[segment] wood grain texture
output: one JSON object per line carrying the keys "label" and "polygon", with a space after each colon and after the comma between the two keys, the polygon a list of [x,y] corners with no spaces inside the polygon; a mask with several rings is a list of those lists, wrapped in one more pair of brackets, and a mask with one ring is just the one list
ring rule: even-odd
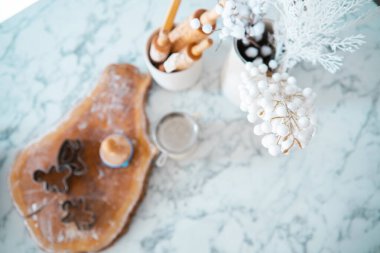
{"label": "wood grain texture", "polygon": [[[109,245],[125,228],[143,195],[152,160],[157,152],[147,137],[147,122],[144,110],[146,94],[151,84],[151,79],[149,75],[143,75],[132,65],[125,64],[121,65],[111,65],[107,67],[98,84],[90,96],[84,99],[71,113],[68,118],[53,131],[35,143],[28,146],[19,154],[15,162],[10,175],[10,188],[15,205],[25,220],[26,225],[42,249],[52,252],[70,252],[97,251]],[[66,139],[82,139],[84,146],[82,157],[88,168],[86,175],[70,178],[69,183],[70,188],[68,194],[46,192],[41,185],[32,180],[33,172],[38,169],[47,169],[56,163],[57,154],[62,143]],[[135,151],[132,161],[129,167],[125,169],[111,169],[104,166],[101,162],[98,152],[101,141],[107,136],[114,133],[121,133],[125,134],[134,141]],[[94,211],[97,218],[95,226],[89,231],[79,231],[73,223],[65,224],[60,221],[63,213],[59,205],[66,200],[76,197],[84,197],[90,209]]]}

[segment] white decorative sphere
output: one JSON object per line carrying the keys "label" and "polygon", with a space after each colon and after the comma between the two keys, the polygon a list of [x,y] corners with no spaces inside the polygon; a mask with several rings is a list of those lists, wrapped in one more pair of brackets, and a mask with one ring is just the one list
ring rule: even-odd
{"label": "white decorative sphere", "polygon": [[279,107],[278,105],[275,111],[276,113],[279,117],[283,117],[287,115],[287,111],[285,106],[281,105]]}
{"label": "white decorative sphere", "polygon": [[302,93],[304,93],[302,94],[306,97],[310,97],[311,96],[313,92],[311,88],[305,88]]}
{"label": "white decorative sphere", "polygon": [[258,106],[254,103],[252,104],[248,107],[248,112],[251,114],[255,114],[257,117]]}
{"label": "white decorative sphere", "polygon": [[264,74],[265,73],[268,71],[268,66],[264,64],[260,64],[258,67],[259,71]]}
{"label": "white decorative sphere", "polygon": [[272,54],[272,50],[269,46],[265,45],[261,47],[260,51],[262,56],[266,57]]}
{"label": "white decorative sphere", "polygon": [[289,134],[289,129],[286,125],[282,124],[279,124],[276,128],[276,133],[280,136],[284,137]]}
{"label": "white decorative sphere", "polygon": [[245,65],[245,69],[248,71],[250,71],[254,66],[252,62],[246,62]]}
{"label": "white decorative sphere", "polygon": [[199,29],[201,25],[200,20],[197,18],[195,18],[191,20],[190,23],[191,28],[195,30]]}
{"label": "white decorative sphere", "polygon": [[210,34],[213,30],[213,28],[211,24],[206,24],[202,26],[202,31],[206,34]]}
{"label": "white decorative sphere", "polygon": [[297,107],[300,107],[303,103],[303,101],[298,97],[294,97],[292,101]]}
{"label": "white decorative sphere", "polygon": [[264,147],[268,148],[272,145],[276,143],[277,139],[275,135],[273,134],[268,134],[263,137],[261,142]]}
{"label": "white decorative sphere", "polygon": [[285,81],[285,79],[286,81],[289,76],[289,74],[285,72],[281,74],[281,79]]}
{"label": "white decorative sphere", "polygon": [[258,118],[256,114],[254,113],[249,113],[247,116],[247,118],[250,123],[254,123]]}
{"label": "white decorative sphere", "polygon": [[306,117],[301,117],[298,121],[298,125],[302,128],[307,128],[310,124],[310,120]]}
{"label": "white decorative sphere", "polygon": [[258,54],[258,49],[254,47],[248,47],[245,51],[246,56],[251,58],[255,58]]}
{"label": "white decorative sphere", "polygon": [[262,123],[261,124],[261,128],[264,133],[268,133],[272,132],[272,127],[270,123],[268,122],[264,122]]}
{"label": "white decorative sphere", "polygon": [[269,85],[269,91],[273,94],[280,92],[279,91],[279,86],[276,84],[273,84]]}
{"label": "white decorative sphere", "polygon": [[257,85],[260,90],[264,90],[268,88],[268,84],[266,80],[261,80],[257,82]]}
{"label": "white decorative sphere", "polygon": [[297,110],[297,115],[299,116],[303,116],[307,113],[306,112],[305,108],[302,108],[302,107]]}
{"label": "white decorative sphere", "polygon": [[259,95],[259,90],[254,86],[250,86],[248,89],[248,91],[250,96],[255,97]]}
{"label": "white decorative sphere", "polygon": [[[252,67],[250,71],[250,75],[253,77],[258,75],[259,73],[259,71],[257,67]],[[252,64],[254,64],[253,62]]]}
{"label": "white decorative sphere", "polygon": [[292,85],[296,85],[296,78],[292,76],[290,76],[290,78],[289,76],[287,80],[288,84]]}
{"label": "white decorative sphere", "polygon": [[255,24],[253,28],[254,30],[254,34],[257,36],[259,36],[263,34],[265,30],[265,24],[263,22],[259,22]]}
{"label": "white decorative sphere", "polygon": [[272,76],[272,80],[276,82],[280,81],[281,79],[281,74],[279,73],[274,73]]}
{"label": "white decorative sphere", "polygon": [[278,156],[281,152],[281,150],[279,146],[277,145],[271,145],[268,149],[269,154],[273,156]]}
{"label": "white decorative sphere", "polygon": [[278,66],[278,65],[277,61],[276,61],[272,59],[273,60],[270,60],[268,64],[269,66],[272,70],[277,68]]}
{"label": "white decorative sphere", "polygon": [[242,39],[242,43],[246,46],[250,45],[250,44],[249,40],[245,37],[243,38]]}
{"label": "white decorative sphere", "polygon": [[296,87],[297,86],[291,85],[287,85],[285,88],[285,92],[287,95],[291,95],[295,94],[297,90]]}
{"label": "white decorative sphere", "polygon": [[257,57],[253,62],[254,65],[257,66],[258,66],[263,63],[263,59],[261,57]]}
{"label": "white decorative sphere", "polygon": [[271,110],[273,107],[273,101],[271,99],[265,98],[261,98],[257,103],[265,109]]}
{"label": "white decorative sphere", "polygon": [[296,112],[298,108],[299,107],[295,104],[291,102],[287,104],[288,109],[292,111],[292,112]]}

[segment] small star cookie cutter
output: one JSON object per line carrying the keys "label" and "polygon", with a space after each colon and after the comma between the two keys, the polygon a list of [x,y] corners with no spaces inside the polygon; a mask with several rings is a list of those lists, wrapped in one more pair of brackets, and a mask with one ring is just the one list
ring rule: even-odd
{"label": "small star cookie cutter", "polygon": [[66,214],[60,219],[64,223],[69,223],[74,222],[78,230],[90,230],[95,225],[96,221],[96,216],[94,212],[88,208],[88,207],[84,198],[80,197],[75,199],[67,200],[61,204],[61,209],[66,212]]}

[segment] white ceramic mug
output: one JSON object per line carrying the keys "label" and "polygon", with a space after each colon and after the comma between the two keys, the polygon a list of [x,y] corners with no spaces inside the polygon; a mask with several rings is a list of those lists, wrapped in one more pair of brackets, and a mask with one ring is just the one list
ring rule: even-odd
{"label": "white ceramic mug", "polygon": [[156,30],[149,38],[146,45],[145,49],[144,58],[149,71],[156,82],[162,87],[168,90],[173,91],[178,91],[187,89],[195,85],[199,79],[202,72],[202,58],[195,62],[187,69],[178,72],[168,73],[161,71],[154,66],[151,61],[149,54],[152,39],[154,35],[158,34],[159,30]]}

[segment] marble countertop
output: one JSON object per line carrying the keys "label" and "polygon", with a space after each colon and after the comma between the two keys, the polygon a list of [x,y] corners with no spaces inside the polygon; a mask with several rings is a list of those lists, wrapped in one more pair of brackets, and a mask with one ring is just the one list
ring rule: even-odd
{"label": "marble countertop", "polygon": [[[335,76],[319,68],[301,64],[293,72],[300,82],[312,87],[318,92],[317,111],[319,120],[317,134],[307,149],[289,156],[272,159],[261,147],[243,113],[222,97],[219,80],[221,67],[229,45],[225,42],[218,49],[214,47],[205,56],[205,65],[201,80],[195,87],[185,92],[173,93],[154,85],[149,96],[146,110],[153,126],[163,114],[172,111],[185,111],[196,116],[201,128],[201,143],[192,159],[178,162],[170,160],[163,168],[154,168],[149,183],[147,193],[127,233],[105,252],[242,252],[376,253],[380,251],[380,51],[380,15],[376,15],[352,28],[365,34],[367,42],[358,52],[346,57],[344,67]],[[109,63],[128,62],[136,65],[146,72],[142,55],[146,37],[162,20],[169,1],[137,0],[83,0],[53,1],[43,0],[0,25],[0,252],[39,252],[12,203],[8,187],[8,175],[17,152],[23,147],[56,126],[72,107],[94,87],[101,72]],[[213,7],[215,0],[183,1],[178,17],[182,19],[199,7]]]}

